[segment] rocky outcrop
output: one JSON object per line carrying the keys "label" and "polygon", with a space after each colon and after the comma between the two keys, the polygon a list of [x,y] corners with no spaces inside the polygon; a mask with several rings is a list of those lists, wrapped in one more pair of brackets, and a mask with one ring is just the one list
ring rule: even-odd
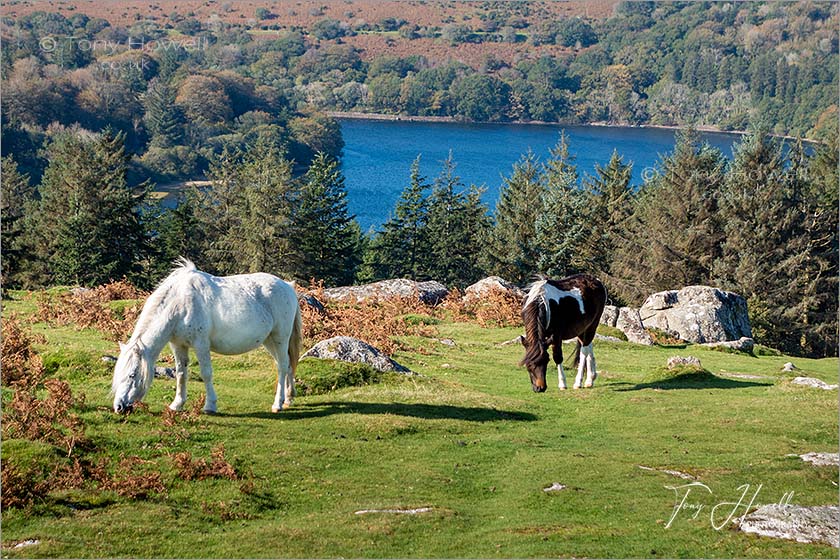
{"label": "rocky outcrop", "polygon": [[618,309],[618,314],[615,326],[626,335],[629,342],[645,345],[652,345],[653,341],[650,335],[646,330],[638,310],[627,307],[622,307]]}
{"label": "rocky outcrop", "polygon": [[391,359],[369,344],[356,338],[345,336],[337,336],[318,343],[305,353],[302,358],[308,357],[338,360],[347,362],[368,364],[378,371],[389,372],[410,373],[410,370]]}
{"label": "rocky outcrop", "polygon": [[463,300],[466,302],[471,301],[485,297],[492,293],[500,293],[512,295],[520,299],[524,299],[526,293],[521,289],[515,285],[497,276],[490,276],[479,281],[467,287],[464,292]]}
{"label": "rocky outcrop", "polygon": [[648,297],[639,311],[644,326],[648,328],[657,328],[675,335],[684,340],[696,343],[701,343],[731,341],[752,336],[745,299],[737,294],[706,286],[688,286],[678,291],[674,290],[655,293]]}
{"label": "rocky outcrop", "polygon": [[763,506],[739,520],[739,527],[741,531],[752,533],[764,536],[796,541],[802,543],[822,543],[837,547],[840,536],[840,508],[836,506],[822,506],[806,507],[791,505],[772,504]]}
{"label": "rocky outcrop", "polygon": [[599,322],[606,325],[611,327],[615,327],[618,319],[619,313],[619,307],[611,305],[606,305],[603,311]]}
{"label": "rocky outcrop", "polygon": [[816,452],[810,452],[799,456],[803,461],[811,463],[817,466],[821,466],[840,467],[840,454],[836,453]]}
{"label": "rocky outcrop", "polygon": [[393,279],[357,286],[348,286],[325,289],[323,293],[326,298],[334,300],[349,300],[359,302],[371,299],[406,298],[417,298],[424,303],[431,305],[435,305],[441,302],[449,293],[446,287],[439,282],[435,281],[418,282],[406,279]]}

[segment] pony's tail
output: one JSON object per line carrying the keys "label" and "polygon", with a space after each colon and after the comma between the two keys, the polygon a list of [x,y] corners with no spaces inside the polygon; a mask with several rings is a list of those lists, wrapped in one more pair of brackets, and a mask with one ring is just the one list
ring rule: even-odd
{"label": "pony's tail", "polygon": [[300,304],[298,303],[288,346],[288,354],[290,361],[292,380],[292,394],[294,397],[295,385],[294,380],[301,351],[303,326],[302,325],[302,318]]}
{"label": "pony's tail", "polygon": [[580,359],[581,347],[581,343],[579,339],[575,339],[575,348],[574,353],[573,366],[576,367],[579,365]]}

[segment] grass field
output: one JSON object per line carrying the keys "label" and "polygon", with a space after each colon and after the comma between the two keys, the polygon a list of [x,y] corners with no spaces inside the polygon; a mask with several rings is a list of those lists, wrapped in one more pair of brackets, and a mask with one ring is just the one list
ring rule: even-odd
{"label": "grass field", "polygon": [[[837,557],[836,549],[741,534],[725,518],[741,516],[755,493],[754,507],[784,499],[799,505],[836,504],[838,494],[836,469],[814,467],[788,454],[837,450],[837,393],[796,386],[779,368],[791,360],[807,375],[836,383],[837,359],[816,360],[723,353],[697,347],[669,348],[595,342],[600,375],[595,389],[532,394],[518,345],[497,345],[518,335],[518,328],[484,329],[471,324],[439,322],[434,337],[407,341],[424,352],[399,352],[393,357],[421,376],[351,376],[343,366],[303,360],[298,377],[316,394],[298,397],[292,409],[272,416],[273,366],[264,351],[233,357],[213,356],[220,414],[165,422],[162,412],[174,394],[174,382],[157,380],[146,400],[149,408],[124,417],[110,412],[111,367],[98,358],[118,351],[96,331],[35,324],[32,329],[46,337],[37,347],[49,371],[87,398],[77,411],[94,446],[91,457],[135,457],[144,470],[159,473],[166,489],[141,500],[98,488],[53,492],[33,506],[3,510],[3,557],[826,557]],[[184,481],[173,457],[184,452],[208,460],[221,443],[238,476]],[[57,449],[29,442],[5,440],[3,461],[55,463],[68,460]],[[689,483],[662,470],[680,471],[704,483],[713,494],[693,492],[673,519],[678,491],[668,488]],[[710,373],[668,374],[662,367],[671,355],[694,355]],[[204,391],[192,364],[188,409]],[[357,513],[361,510],[431,508],[421,514]],[[8,301],[3,314],[30,312],[29,302]],[[14,544],[30,539],[40,544],[14,549]],[[746,483],[750,485],[744,504],[736,506]],[[545,492],[556,481],[566,489]],[[454,347],[437,342],[444,337],[455,341]]]}

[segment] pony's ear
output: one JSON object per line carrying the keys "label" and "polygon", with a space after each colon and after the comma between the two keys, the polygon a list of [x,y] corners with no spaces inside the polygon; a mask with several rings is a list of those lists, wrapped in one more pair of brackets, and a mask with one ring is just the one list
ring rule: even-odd
{"label": "pony's ear", "polygon": [[524,335],[520,335],[519,338],[520,341],[523,346],[527,348],[527,343],[526,336]]}

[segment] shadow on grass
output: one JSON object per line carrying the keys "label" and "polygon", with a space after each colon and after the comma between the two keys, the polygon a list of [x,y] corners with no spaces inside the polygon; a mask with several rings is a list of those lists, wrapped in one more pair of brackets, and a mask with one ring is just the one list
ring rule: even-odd
{"label": "shadow on grass", "polygon": [[249,413],[229,416],[240,417],[282,419],[286,420],[323,417],[339,414],[357,414],[374,415],[387,414],[426,419],[450,419],[474,422],[519,421],[535,421],[539,419],[536,415],[525,412],[509,411],[492,408],[414,403],[377,403],[355,402],[323,402],[319,403],[305,403],[301,405],[295,405],[290,409],[277,414],[265,412]]}
{"label": "shadow on grass", "polygon": [[[765,383],[730,379],[718,377],[707,371],[690,371],[651,381],[615,389],[617,392],[634,391],[649,389],[670,390],[693,389],[737,389],[772,386],[772,383]],[[622,383],[613,383],[614,386]]]}

